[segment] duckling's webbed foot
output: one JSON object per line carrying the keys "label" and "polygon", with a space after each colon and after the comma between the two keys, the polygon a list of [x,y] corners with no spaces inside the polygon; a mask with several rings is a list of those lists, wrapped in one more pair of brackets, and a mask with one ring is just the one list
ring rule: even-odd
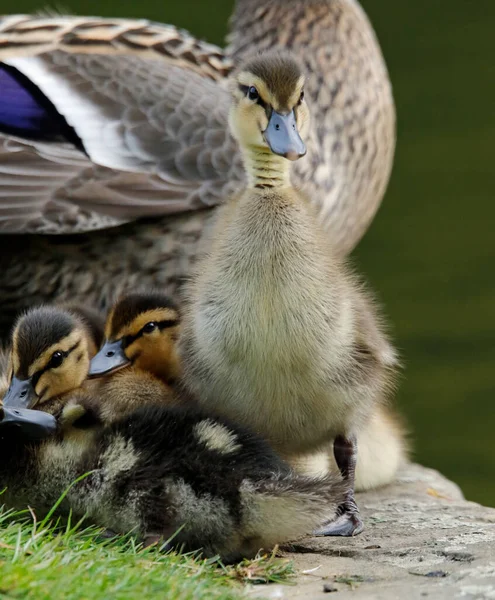
{"label": "duckling's webbed foot", "polygon": [[313,532],[313,535],[318,536],[353,536],[357,535],[363,531],[364,527],[355,503],[354,504],[356,512],[349,512],[353,509],[348,508],[347,502],[339,507],[336,518]]}
{"label": "duckling's webbed foot", "polygon": [[336,518],[314,532],[314,535],[321,536],[355,536],[362,532],[364,528],[354,496],[354,488],[355,472],[357,456],[357,446],[355,437],[336,436],[334,443],[334,455],[338,466],[347,485],[347,489],[344,502],[338,507]]}

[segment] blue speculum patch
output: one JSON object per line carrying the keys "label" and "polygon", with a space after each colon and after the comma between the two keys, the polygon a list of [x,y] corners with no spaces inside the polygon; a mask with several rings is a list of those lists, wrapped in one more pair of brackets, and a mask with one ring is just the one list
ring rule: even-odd
{"label": "blue speculum patch", "polygon": [[68,125],[67,121],[57,110],[51,101],[43,94],[39,88],[18,70],[4,63],[0,63],[0,132],[23,138],[45,141],[66,141],[72,143],[80,149],[84,150],[81,140],[72,127]]}

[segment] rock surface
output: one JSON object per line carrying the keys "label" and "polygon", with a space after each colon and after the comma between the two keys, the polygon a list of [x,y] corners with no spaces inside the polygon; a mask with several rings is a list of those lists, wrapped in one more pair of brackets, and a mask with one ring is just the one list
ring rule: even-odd
{"label": "rock surface", "polygon": [[335,600],[346,598],[373,600],[453,599],[474,600],[495,599],[495,509],[466,501],[458,487],[437,472],[412,463],[402,469],[395,484],[376,491],[359,494],[358,501],[366,528],[362,534],[354,538],[308,538],[293,544],[291,552],[283,551],[284,555],[293,559],[298,575],[295,585],[256,586],[250,590],[249,597],[290,599]]}

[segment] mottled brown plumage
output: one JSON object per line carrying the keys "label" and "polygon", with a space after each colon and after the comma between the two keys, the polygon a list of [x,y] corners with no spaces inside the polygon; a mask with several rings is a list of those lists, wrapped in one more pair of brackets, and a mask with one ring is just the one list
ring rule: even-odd
{"label": "mottled brown plumage", "polygon": [[[167,217],[78,236],[12,236],[0,238],[0,247],[5,263],[0,275],[1,303],[0,327],[5,335],[17,309],[56,298],[81,301],[107,309],[115,293],[136,285],[160,287],[174,296],[199,252],[212,206],[224,201],[242,183],[244,175],[237,147],[228,134],[227,117],[228,95],[223,77],[242,56],[271,47],[290,48],[303,62],[307,73],[306,94],[312,109],[313,124],[307,138],[308,158],[295,164],[293,177],[319,209],[328,236],[339,253],[347,253],[364,233],[381,200],[390,174],[395,142],[395,115],[389,80],[378,44],[366,16],[355,0],[237,0],[229,43],[225,52],[204,45],[172,28],[140,21],[86,19],[79,17],[47,18],[12,17],[0,23],[1,59],[38,57],[50,71],[79,90],[90,90],[86,99],[102,107],[127,131],[126,138],[112,147],[127,152],[117,156],[105,148],[103,165],[89,149],[92,162],[78,150],[54,143],[41,145],[25,140],[0,137],[0,185],[3,197],[15,207],[15,220],[7,207],[2,223],[3,231],[75,232],[114,225],[133,218],[167,213]],[[20,205],[17,199],[35,188],[37,192]],[[98,37],[99,44],[91,44],[91,36]],[[194,210],[173,216],[172,211]],[[122,117],[132,113],[132,123]]]}

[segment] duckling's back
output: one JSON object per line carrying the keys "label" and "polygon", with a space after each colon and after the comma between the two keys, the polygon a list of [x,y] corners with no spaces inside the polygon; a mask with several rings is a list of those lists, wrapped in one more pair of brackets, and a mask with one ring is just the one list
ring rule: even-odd
{"label": "duckling's back", "polygon": [[[334,511],[343,498],[341,483],[331,478],[314,480],[294,475],[262,439],[225,421],[198,412],[158,407],[141,409],[101,431],[90,429],[78,439],[61,436],[50,439],[40,444],[18,444],[11,447],[11,459],[0,465],[0,484],[10,491],[5,497],[6,505],[21,509],[27,504],[34,507],[38,514],[46,514],[64,491],[69,490],[59,507],[59,512],[79,518],[85,515],[90,521],[119,533],[136,532],[144,541],[165,540],[175,535],[174,544],[189,551],[201,549],[206,556],[220,554],[225,561],[253,555],[261,548],[269,549],[275,544],[301,536],[320,524],[330,509]],[[0,452],[4,451],[5,439],[0,437]]]}
{"label": "duckling's back", "polygon": [[339,478],[312,479],[294,475],[288,467],[261,438],[226,421],[198,411],[176,408],[144,407],[106,430],[100,441],[100,463],[103,468],[103,480],[111,483],[106,489],[104,485],[92,497],[95,520],[100,520],[103,511],[108,527],[116,531],[127,529],[126,515],[145,539],[175,535],[174,544],[188,551],[200,549],[208,556],[220,554],[225,561],[255,555],[258,550],[308,533],[327,516],[329,510],[334,510],[343,496]]}

